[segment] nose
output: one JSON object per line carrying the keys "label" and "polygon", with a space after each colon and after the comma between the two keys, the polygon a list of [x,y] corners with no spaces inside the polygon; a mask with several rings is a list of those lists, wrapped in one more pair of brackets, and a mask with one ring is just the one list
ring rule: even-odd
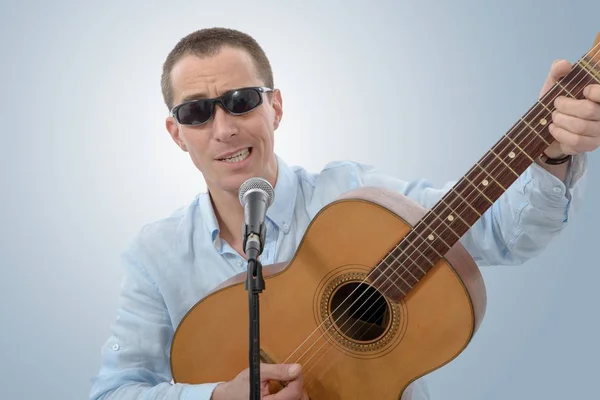
{"label": "nose", "polygon": [[229,114],[218,105],[217,104],[213,117],[213,137],[218,141],[226,141],[237,134],[237,129],[235,125],[233,120],[235,117]]}

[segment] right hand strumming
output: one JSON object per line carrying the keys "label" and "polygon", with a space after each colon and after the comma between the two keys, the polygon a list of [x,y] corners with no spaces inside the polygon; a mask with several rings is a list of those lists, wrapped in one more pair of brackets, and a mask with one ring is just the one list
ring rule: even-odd
{"label": "right hand strumming", "polygon": [[[269,364],[261,363],[260,368],[260,373],[262,397],[263,400],[309,400],[308,396],[303,389],[303,378],[300,364]],[[249,378],[249,369],[246,369],[239,374],[233,380],[219,384],[214,391],[211,400],[248,400],[250,387]],[[271,394],[269,390],[269,380],[277,381],[288,382],[287,386],[280,391],[276,393]]]}

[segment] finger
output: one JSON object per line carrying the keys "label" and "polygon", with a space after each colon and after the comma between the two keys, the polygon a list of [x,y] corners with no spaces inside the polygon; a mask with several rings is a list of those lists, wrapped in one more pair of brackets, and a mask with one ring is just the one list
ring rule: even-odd
{"label": "finger", "polygon": [[303,390],[303,380],[300,376],[299,378],[291,381],[289,383],[285,388],[278,392],[267,396],[262,400],[296,400],[308,398]]}
{"label": "finger", "polygon": [[261,394],[263,398],[271,393],[269,382],[265,381],[264,381],[262,382],[261,383]]}
{"label": "finger", "polygon": [[564,60],[556,60],[552,65],[549,72],[547,77],[543,85],[540,94],[540,98],[560,79],[566,75],[571,71],[572,65],[568,61]]}
{"label": "finger", "polygon": [[265,396],[263,400],[296,400],[303,399],[304,397],[302,384],[300,380],[293,380],[283,389],[277,393]]}
{"label": "finger", "polygon": [[301,366],[298,364],[270,364],[266,363],[261,365],[261,379],[266,380],[278,380],[287,381],[295,379],[301,374]]}
{"label": "finger", "polygon": [[572,70],[572,65],[567,60],[561,59],[562,60],[557,60],[553,63],[549,72],[549,79],[555,83],[560,79],[568,74]]}
{"label": "finger", "polygon": [[569,115],[556,111],[552,112],[552,121],[554,125],[576,134],[586,136],[597,136],[598,132],[600,132],[600,121],[592,121]]}
{"label": "finger", "polygon": [[276,367],[282,367],[278,369],[287,370],[288,378],[280,378],[280,380],[288,380],[288,384],[281,391],[265,397],[264,400],[297,400],[302,398],[303,388],[303,379],[301,366],[298,364],[293,364],[289,365],[272,365]]}
{"label": "finger", "polygon": [[595,121],[600,121],[600,104],[599,104],[587,99],[576,99],[560,96],[555,99],[554,104],[556,110],[561,113],[580,118]]}
{"label": "finger", "polygon": [[586,98],[596,103],[600,103],[600,84],[591,84],[593,85],[589,85],[585,88],[583,93]]}
{"label": "finger", "polygon": [[552,135],[562,146],[574,150],[574,153],[579,153],[592,151],[598,147],[599,138],[594,137],[584,136],[576,134],[558,126],[551,124],[549,130]]}

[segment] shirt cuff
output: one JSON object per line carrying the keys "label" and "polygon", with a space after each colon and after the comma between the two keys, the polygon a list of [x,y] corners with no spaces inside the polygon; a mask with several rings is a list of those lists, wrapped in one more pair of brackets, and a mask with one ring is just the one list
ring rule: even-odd
{"label": "shirt cuff", "polygon": [[528,186],[531,185],[535,187],[535,191],[545,195],[546,198],[558,201],[560,203],[564,203],[571,199],[573,189],[580,185],[580,181],[587,171],[587,153],[582,153],[574,156],[570,162],[568,169],[566,178],[564,182],[536,163],[532,164],[529,170]]}
{"label": "shirt cuff", "polygon": [[195,385],[190,384],[185,387],[182,391],[181,396],[181,400],[210,400],[213,392],[217,385],[218,385],[222,382],[215,382],[217,383],[193,384]]}

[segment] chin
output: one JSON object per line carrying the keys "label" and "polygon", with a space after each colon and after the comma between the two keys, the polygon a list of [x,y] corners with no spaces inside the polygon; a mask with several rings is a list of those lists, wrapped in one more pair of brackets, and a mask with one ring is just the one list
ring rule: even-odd
{"label": "chin", "polygon": [[225,164],[221,161],[216,161],[214,173],[214,177],[212,187],[217,187],[224,191],[231,192],[237,192],[242,184],[247,180],[254,177],[260,177],[265,179],[269,179],[266,167],[262,162],[259,152],[252,149],[248,158],[239,163]]}
{"label": "chin", "polygon": [[218,180],[217,185],[212,185],[218,187],[222,190],[228,192],[233,192],[237,193],[240,187],[246,180],[259,175],[251,172],[246,172],[242,173],[238,173],[234,174],[224,177],[222,177]]}

